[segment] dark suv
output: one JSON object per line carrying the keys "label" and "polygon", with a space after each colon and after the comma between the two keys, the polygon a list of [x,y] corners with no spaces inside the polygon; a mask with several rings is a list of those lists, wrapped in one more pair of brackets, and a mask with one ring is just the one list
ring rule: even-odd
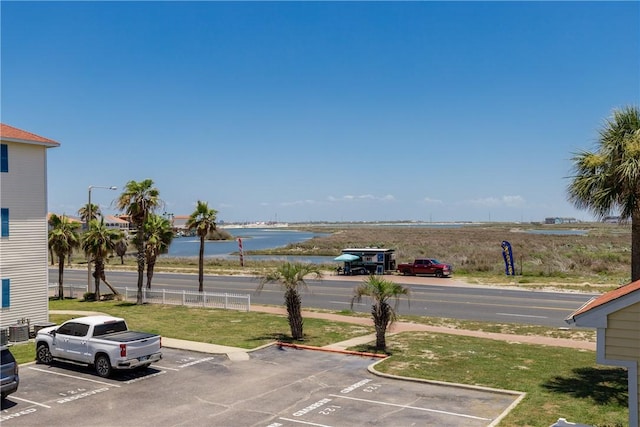
{"label": "dark suv", "polygon": [[1,346],[1,387],[0,389],[2,401],[10,394],[17,391],[19,383],[19,367],[13,355],[7,346]]}

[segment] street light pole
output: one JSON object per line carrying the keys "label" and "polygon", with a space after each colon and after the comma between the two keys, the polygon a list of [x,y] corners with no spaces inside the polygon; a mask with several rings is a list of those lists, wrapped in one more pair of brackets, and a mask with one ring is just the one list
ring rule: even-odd
{"label": "street light pole", "polygon": [[[92,217],[92,213],[91,194],[93,188],[99,188],[111,190],[117,190],[117,187],[113,186],[96,186],[90,185],[88,188],[88,204],[87,221],[86,219],[87,233],[89,230],[89,225]],[[89,254],[87,254],[87,272],[88,270],[87,277],[87,292],[90,292],[92,290],[91,283],[91,260]]]}

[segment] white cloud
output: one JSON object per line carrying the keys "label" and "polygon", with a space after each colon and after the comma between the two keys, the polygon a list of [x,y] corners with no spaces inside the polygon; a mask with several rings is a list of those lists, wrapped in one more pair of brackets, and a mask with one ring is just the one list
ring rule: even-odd
{"label": "white cloud", "polygon": [[443,204],[443,201],[438,199],[434,199],[427,197],[426,196],[423,200],[424,203],[429,204]]}
{"label": "white cloud", "polygon": [[346,201],[348,202],[360,200],[389,201],[395,200],[394,196],[389,194],[382,196],[376,196],[369,194],[363,194],[361,195],[345,195],[341,197],[330,196],[326,199],[330,202],[337,202]]}
{"label": "white cloud", "polygon": [[523,197],[518,195],[516,196],[503,196],[502,200],[505,205],[511,207],[520,207],[524,205],[525,201]]}
{"label": "white cloud", "polygon": [[525,203],[525,199],[521,196],[518,195],[514,196],[508,196],[506,195],[501,197],[489,197],[477,199],[470,200],[469,203],[473,205],[487,207],[497,207],[501,206],[514,207],[522,207]]}
{"label": "white cloud", "polygon": [[309,199],[305,199],[307,200],[301,200],[285,202],[281,202],[280,205],[283,206],[290,206],[309,205],[315,204],[318,202],[317,201]]}

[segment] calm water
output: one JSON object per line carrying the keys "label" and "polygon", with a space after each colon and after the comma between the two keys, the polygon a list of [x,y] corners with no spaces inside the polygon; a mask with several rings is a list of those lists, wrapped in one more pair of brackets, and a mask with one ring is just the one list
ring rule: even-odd
{"label": "calm water", "polygon": [[563,229],[551,230],[553,229],[547,230],[540,230],[532,229],[524,231],[529,234],[557,235],[588,235],[588,230],[580,230],[574,229],[576,230]]}
{"label": "calm water", "polygon": [[[241,238],[244,251],[267,249],[283,247],[289,244],[302,242],[317,236],[322,236],[327,234],[274,228],[235,228],[225,230],[236,238]],[[200,242],[198,237],[180,237],[174,239],[170,246],[169,251],[164,257],[198,257]],[[205,241],[205,257],[230,258],[237,258],[239,249],[237,240],[231,241]],[[282,260],[319,263],[332,262],[333,257],[274,256],[245,256],[245,259],[260,260]]]}

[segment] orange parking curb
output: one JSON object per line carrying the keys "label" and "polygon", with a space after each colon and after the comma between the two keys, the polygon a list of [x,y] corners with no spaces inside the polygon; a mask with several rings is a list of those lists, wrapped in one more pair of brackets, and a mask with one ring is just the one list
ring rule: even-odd
{"label": "orange parking curb", "polygon": [[277,342],[278,347],[288,347],[296,349],[305,349],[321,351],[337,353],[351,355],[356,355],[360,356],[380,358],[382,359],[388,357],[387,355],[373,353],[353,351],[346,350],[332,349],[328,348],[294,344],[281,342]]}

